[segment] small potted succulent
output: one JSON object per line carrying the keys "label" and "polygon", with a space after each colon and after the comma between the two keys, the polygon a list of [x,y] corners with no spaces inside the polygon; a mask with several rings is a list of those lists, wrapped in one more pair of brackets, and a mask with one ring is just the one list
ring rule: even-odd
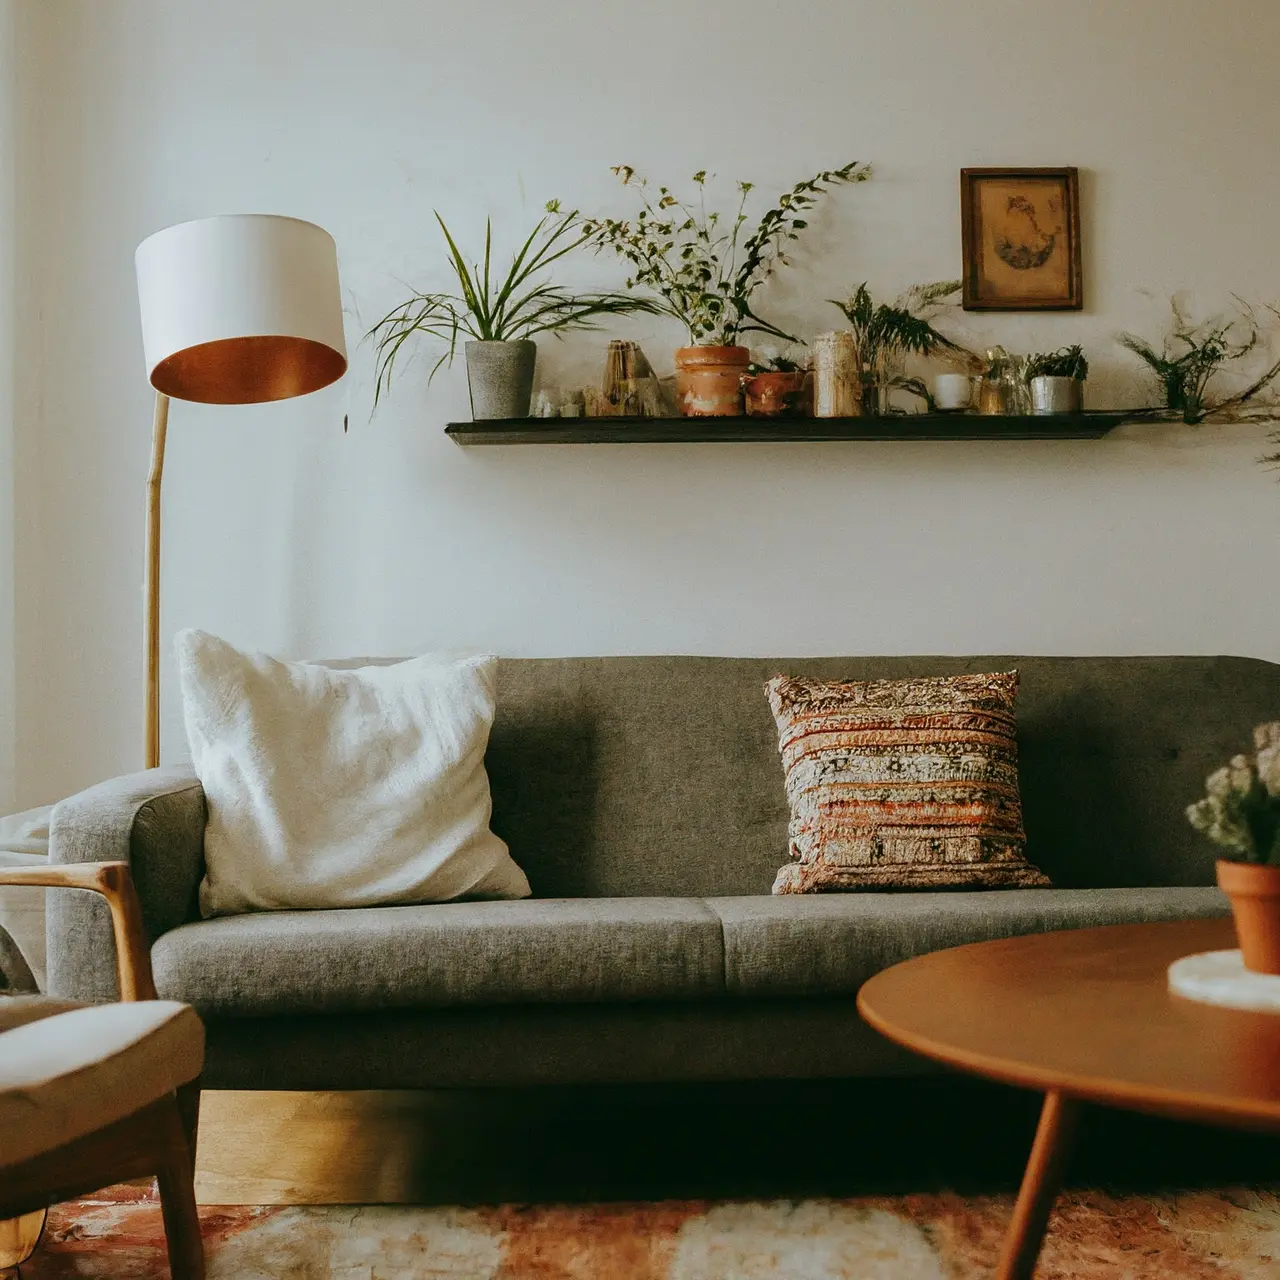
{"label": "small potted succulent", "polygon": [[1245,966],[1255,972],[1280,975],[1280,721],[1259,726],[1254,730],[1255,756],[1238,755],[1206,780],[1207,797],[1188,807],[1187,816],[1194,827],[1208,836],[1224,853],[1216,863],[1218,885],[1229,898]]}
{"label": "small potted succulent", "polygon": [[446,348],[433,365],[428,381],[454,359],[460,338],[464,343],[473,419],[525,418],[529,413],[536,355],[535,335],[595,328],[603,317],[659,310],[650,299],[628,293],[603,292],[573,293],[551,282],[547,275],[553,264],[587,242],[589,237],[576,211],[561,211],[558,201],[550,201],[543,216],[515,254],[505,275],[492,271],[492,229],[486,220],[483,263],[468,263],[439,213],[435,215],[447,245],[449,265],[458,284],[458,292],[416,292],[389,312],[365,335],[374,341],[376,361],[375,406],[390,387],[396,363],[406,343],[418,336],[435,339]]}
{"label": "small potted succulent", "polygon": [[1083,386],[1088,374],[1088,363],[1080,345],[1074,345],[1049,353],[1038,353],[1028,358],[1026,376],[1030,388],[1032,412],[1037,415],[1047,415],[1083,412]]}
{"label": "small potted succulent", "polygon": [[771,348],[756,352],[756,358],[748,365],[742,381],[747,416],[762,417],[800,416],[803,412],[805,381],[808,374],[805,362],[790,355],[781,354]]}
{"label": "small potted succulent", "polygon": [[708,176],[705,170],[691,176],[699,194],[695,203],[684,202],[664,186],[654,192],[630,165],[615,166],[613,173],[639,192],[641,207],[633,220],[602,218],[584,223],[598,250],[612,250],[630,265],[629,287],[655,295],[658,310],[686,325],[690,345],[675,352],[677,398],[681,414],[700,416],[734,416],[742,413],[742,381],[751,357],[739,338],[754,331],[791,343],[795,338],[759,316],[753,308],[753,295],[778,266],[787,264],[786,248],[807,225],[807,214],[831,185],[858,183],[870,177],[870,166],[854,162],[832,171],[823,171],[783,193],[748,234],[746,206],[754,184],[740,181],[738,207],[728,215],[706,208],[705,191]]}

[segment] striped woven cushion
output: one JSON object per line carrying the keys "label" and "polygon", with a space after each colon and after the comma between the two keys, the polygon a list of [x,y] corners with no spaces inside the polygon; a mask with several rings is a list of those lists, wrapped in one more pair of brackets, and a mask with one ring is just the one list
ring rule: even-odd
{"label": "striped woven cushion", "polygon": [[778,676],[765,687],[776,720],[790,806],[790,864],[777,872],[774,894],[855,890],[1027,887],[1049,885],[1049,879],[1024,859],[1025,838],[1018,784],[1015,709],[1019,675],[1013,672],[906,680],[841,683]]}

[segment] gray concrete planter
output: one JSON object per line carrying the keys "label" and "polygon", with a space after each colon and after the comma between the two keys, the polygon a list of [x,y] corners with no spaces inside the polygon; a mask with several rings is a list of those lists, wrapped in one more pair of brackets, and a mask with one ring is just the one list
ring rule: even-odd
{"label": "gray concrete planter", "polygon": [[523,418],[529,415],[536,357],[536,344],[531,340],[515,341],[467,341],[464,346],[473,420]]}

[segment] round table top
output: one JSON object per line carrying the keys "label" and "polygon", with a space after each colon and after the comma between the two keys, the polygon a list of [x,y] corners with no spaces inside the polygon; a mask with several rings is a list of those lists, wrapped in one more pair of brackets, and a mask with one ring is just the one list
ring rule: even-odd
{"label": "round table top", "polygon": [[1048,933],[966,945],[914,958],[879,973],[861,988],[857,1005],[866,1022],[900,1045],[953,1067],[1010,1084],[1131,1109],[1258,1128],[1280,1128],[1280,1015],[1232,1010],[1194,1002],[1168,992],[1167,965],[1186,954],[1234,947],[1235,939],[1230,919],[1112,926]]}

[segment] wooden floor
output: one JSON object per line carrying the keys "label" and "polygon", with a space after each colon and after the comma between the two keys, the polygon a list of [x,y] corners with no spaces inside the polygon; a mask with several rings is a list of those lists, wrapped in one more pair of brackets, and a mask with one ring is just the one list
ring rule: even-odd
{"label": "wooden floor", "polygon": [[[205,1093],[201,1117],[196,1197],[204,1204],[406,1203],[458,1204],[893,1194],[948,1189],[976,1193],[1015,1189],[1034,1133],[1038,1097],[968,1079],[940,1077],[932,1080],[397,1093]],[[1280,1178],[1280,1139],[1184,1125],[1096,1109],[1088,1111],[1068,1182],[1126,1190],[1274,1183]]]}

